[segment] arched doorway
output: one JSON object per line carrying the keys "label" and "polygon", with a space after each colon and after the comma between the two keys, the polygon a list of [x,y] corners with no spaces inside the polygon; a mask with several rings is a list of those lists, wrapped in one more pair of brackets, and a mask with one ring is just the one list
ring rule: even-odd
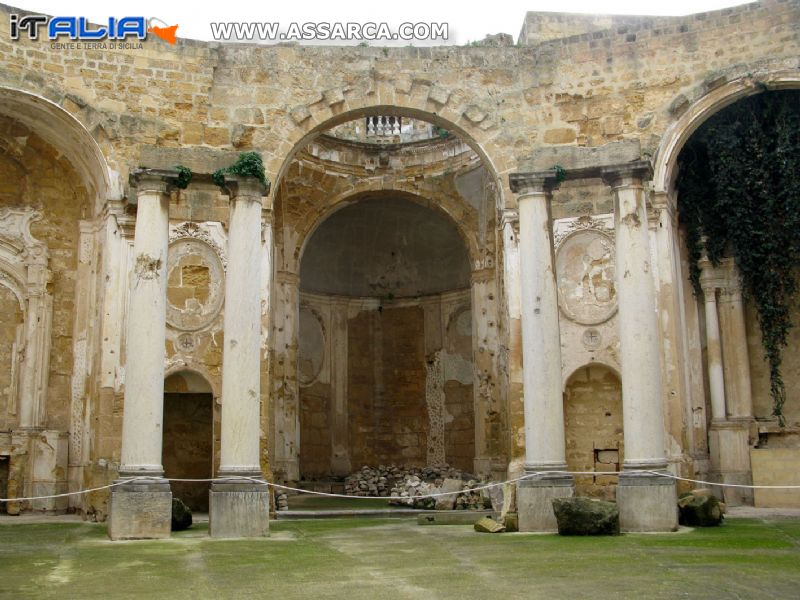
{"label": "arched doorway", "polygon": [[567,381],[564,398],[567,466],[570,471],[585,472],[594,472],[596,475],[579,475],[575,477],[577,495],[611,500],[615,499],[617,476],[603,474],[621,471],[624,453],[621,382],[617,374],[610,368],[600,364],[592,364],[580,368],[573,373]]}
{"label": "arched doorway", "polygon": [[471,472],[475,455],[472,366],[472,324],[469,262],[466,248],[454,224],[441,212],[397,195],[377,194],[336,210],[317,228],[306,245],[300,268],[300,311],[298,376],[300,387],[300,476],[308,480],[344,474],[363,465],[393,464],[410,466],[449,465]]}
{"label": "arched doorway", "polygon": [[[214,440],[213,424],[214,420],[214,406],[212,388],[203,377],[191,371],[182,371],[166,377],[164,387],[164,407],[162,460],[166,478],[191,479],[211,479],[213,470]],[[208,493],[211,482],[185,482],[176,481],[169,483],[174,497],[180,499],[195,512],[208,512]]]}

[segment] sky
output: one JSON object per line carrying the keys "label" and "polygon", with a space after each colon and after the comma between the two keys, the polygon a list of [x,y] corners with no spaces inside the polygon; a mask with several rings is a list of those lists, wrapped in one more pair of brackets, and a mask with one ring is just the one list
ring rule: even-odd
{"label": "sky", "polygon": [[[178,25],[177,37],[205,40],[212,40],[210,23],[219,21],[278,22],[283,29],[290,23],[385,22],[392,28],[406,22],[425,22],[448,23],[449,41],[436,43],[461,45],[483,39],[487,34],[510,33],[516,41],[527,11],[566,12],[616,14],[680,15],[719,9],[745,3],[740,0],[652,0],[648,3],[629,0],[560,0],[556,2],[537,0],[492,1],[477,3],[442,0],[403,0],[399,2],[346,3],[339,0],[312,0],[256,3],[251,0],[227,0],[223,2],[197,2],[190,8],[184,3],[147,0],[133,2],[76,0],[66,3],[62,0],[3,0],[7,4],[33,12],[61,16],[84,16],[97,23],[106,22],[109,16],[134,16],[157,17],[165,24]],[[376,42],[372,45],[405,45],[409,42]]]}

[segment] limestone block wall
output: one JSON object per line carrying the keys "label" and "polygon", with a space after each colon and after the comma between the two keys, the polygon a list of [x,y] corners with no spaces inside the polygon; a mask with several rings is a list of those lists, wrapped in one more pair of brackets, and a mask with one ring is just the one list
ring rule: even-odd
{"label": "limestone block wall", "polygon": [[[795,306],[790,316],[793,326],[789,334],[788,345],[784,350],[781,371],[786,390],[786,402],[784,406],[784,413],[789,430],[783,435],[773,430],[767,441],[769,446],[780,446],[800,443],[800,356],[796,350],[800,345],[800,307]],[[769,366],[763,358],[764,354],[756,312],[752,305],[748,304],[746,308],[747,344],[750,367],[754,416],[760,419],[769,419],[772,414],[773,402],[770,394],[769,373]]]}
{"label": "limestone block wall", "polygon": [[[393,464],[415,466],[450,464],[470,472],[474,468],[476,436],[474,410],[472,346],[472,317],[469,291],[461,291],[415,299],[389,300],[344,298],[305,293],[301,295],[299,352],[300,404],[300,472],[302,477],[313,479],[341,474],[342,457],[353,471],[365,465]],[[335,312],[345,310],[346,320],[336,319]],[[334,354],[338,348],[344,350],[344,356]]]}
{"label": "limestone block wall", "polygon": [[[579,148],[595,166],[620,155],[618,148],[656,162],[656,191],[669,198],[672,168],[669,157],[698,124],[692,115],[705,115],[736,96],[756,92],[760,86],[798,86],[800,1],[764,1],[690,17],[596,21],[563,17],[522,48],[342,48],[228,45],[181,40],[174,47],[152,38],[141,50],[64,52],[32,40],[9,41],[9,7],[0,7],[0,85],[3,89],[2,115],[10,113],[5,103],[16,90],[38,95],[75,118],[84,135],[95,142],[102,169],[87,166],[88,144],[77,142],[73,130],[53,128],[28,117],[0,119],[0,203],[42,207],[43,218],[33,224],[32,235],[48,244],[53,313],[46,395],[47,428],[70,433],[70,461],[75,487],[108,482],[115,475],[124,385],[125,290],[134,210],[123,202],[129,171],[138,166],[172,166],[178,162],[164,155],[165,164],[151,164],[153,148],[206,156],[250,149],[261,151],[275,189],[275,294],[267,300],[266,336],[272,336],[270,360],[262,366],[275,383],[263,388],[263,459],[266,467],[268,431],[287,431],[287,455],[296,450],[290,424],[296,404],[295,315],[298,303],[297,276],[303,243],[316,223],[338,202],[377,190],[407,193],[437,203],[462,226],[474,272],[492,270],[497,304],[487,304],[486,326],[494,322],[496,343],[484,345],[478,430],[503,432],[478,442],[475,454],[520,458],[522,426],[518,314],[502,290],[516,266],[501,263],[500,210],[516,208],[506,177],[511,171],[580,166]],[[422,172],[391,178],[379,155],[373,163],[336,174],[310,167],[312,152],[303,153],[313,135],[368,114],[375,106],[393,106],[397,113],[426,121],[451,131],[472,150],[458,176],[445,165],[434,178]],[[707,457],[702,361],[701,324],[681,270],[659,284],[659,302],[671,452],[698,465]],[[195,368],[217,385],[222,333],[213,324],[195,332],[173,330],[167,345],[170,369]],[[175,225],[191,220],[224,224],[227,208],[210,185],[177,195],[170,209]],[[667,207],[652,220],[659,251],[653,262],[661,267],[683,249]],[[493,211],[458,201],[467,168],[481,167],[492,189]],[[757,342],[751,326],[748,337],[757,417],[769,412]],[[602,214],[604,201],[564,187],[574,200],[557,218],[589,213],[579,206],[590,200],[592,214]],[[789,389],[796,366],[787,352],[786,375]],[[103,195],[85,191],[103,180]],[[57,152],[43,134],[64,144]],[[286,422],[267,422],[275,414],[285,415]],[[790,402],[786,408],[791,422],[797,420]],[[32,472],[12,464],[9,473]],[[90,494],[86,506],[103,503]],[[15,445],[9,434],[0,443]],[[270,404],[290,407],[274,412]]]}
{"label": "limestone block wall", "polygon": [[24,317],[20,301],[10,289],[5,287],[0,287],[0,430],[10,430],[16,423],[15,407],[17,400],[17,382],[16,372],[18,368],[18,355]]}
{"label": "limestone block wall", "polygon": [[578,370],[570,377],[565,390],[565,401],[566,457],[569,470],[579,472],[596,471],[596,476],[575,476],[577,494],[611,500],[615,499],[615,486],[619,477],[602,474],[621,470],[624,458],[624,442],[622,412],[622,393],[620,380],[617,374],[603,365],[589,365]]}

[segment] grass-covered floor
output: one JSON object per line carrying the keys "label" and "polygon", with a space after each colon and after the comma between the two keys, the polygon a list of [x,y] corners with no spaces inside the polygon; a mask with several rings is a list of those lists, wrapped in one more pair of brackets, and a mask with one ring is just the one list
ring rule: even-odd
{"label": "grass-covered floor", "polygon": [[283,599],[346,598],[350,599],[447,598],[491,600],[497,598],[800,598],[800,519],[730,519],[721,527],[674,534],[628,535],[611,538],[564,538],[552,535],[510,534],[479,534],[464,526],[417,526],[412,519],[333,520],[272,522],[272,537],[263,540],[225,541],[207,539],[205,525],[197,526],[166,541],[109,542],[103,525],[75,523],[45,524],[5,524],[0,526],[0,597],[5,598],[228,598],[261,597]]}

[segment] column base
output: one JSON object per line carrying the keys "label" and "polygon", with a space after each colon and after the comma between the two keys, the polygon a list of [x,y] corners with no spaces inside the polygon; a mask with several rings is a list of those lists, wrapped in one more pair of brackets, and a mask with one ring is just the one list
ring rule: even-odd
{"label": "column base", "polygon": [[[750,420],[736,420],[732,419],[727,421],[713,421],[709,429],[709,442],[712,465],[712,479],[723,483],[752,485],[749,438]],[[715,494],[726,502],[730,506],[753,505],[753,490],[744,488],[713,487]]]}
{"label": "column base", "polygon": [[108,534],[111,540],[158,539],[169,538],[171,532],[172,494],[168,483],[165,479],[156,478],[149,480],[137,480],[112,488],[109,511]]}
{"label": "column base", "polygon": [[620,529],[625,532],[659,532],[676,531],[678,527],[678,512],[675,479],[634,471],[620,474],[616,494],[620,515]]}
{"label": "column base", "polygon": [[517,483],[517,507],[519,527],[520,532],[557,532],[558,528],[552,505],[552,500],[558,498],[569,498],[575,495],[575,486],[573,477],[560,473],[551,475],[540,475],[534,478],[523,480]]}
{"label": "column base", "polygon": [[[267,485],[254,482],[220,478],[213,481],[209,495],[209,535],[215,538],[234,538],[265,537],[269,536],[269,489]],[[261,474],[251,475],[260,478]]]}

